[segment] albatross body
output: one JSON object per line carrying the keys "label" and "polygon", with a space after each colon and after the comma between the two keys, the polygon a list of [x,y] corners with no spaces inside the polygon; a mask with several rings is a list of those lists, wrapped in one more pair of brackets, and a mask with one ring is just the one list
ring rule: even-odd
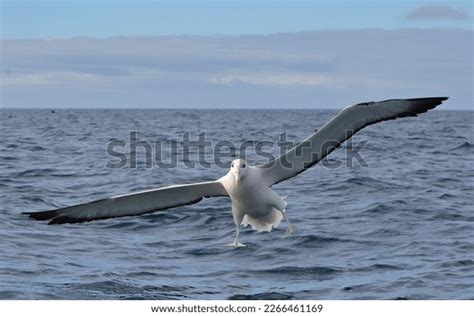
{"label": "albatross body", "polygon": [[48,211],[24,213],[37,220],[48,220],[50,224],[76,223],[118,217],[144,214],[196,203],[207,197],[230,196],[233,217],[236,228],[236,237],[231,246],[236,247],[244,246],[238,240],[241,225],[245,226],[249,225],[256,231],[270,231],[281,223],[282,219],[286,220],[288,228],[284,236],[289,236],[295,231],[295,227],[291,225],[286,214],[286,201],[271,189],[273,185],[295,176],[319,162],[358,131],[369,125],[388,120],[418,115],[436,107],[446,100],[446,96],[410,99],[395,99],[376,102],[368,102],[346,107],[316,132],[279,157],[257,166],[248,166],[244,160],[238,159],[233,161],[227,174],[215,181],[171,186],[116,196],[79,205]]}
{"label": "albatross body", "polygon": [[[268,186],[263,177],[261,169],[254,167],[248,166],[245,161],[241,159],[237,159],[232,162],[230,170],[227,175],[218,180],[224,187],[231,199],[233,217],[237,232],[234,242],[230,245],[235,247],[244,246],[238,242],[239,230],[240,223],[245,226],[249,225],[255,230],[260,232],[265,231],[269,232],[280,224],[282,218],[286,218],[285,213],[286,202]],[[288,222],[289,226],[286,235],[290,235],[294,229]]]}

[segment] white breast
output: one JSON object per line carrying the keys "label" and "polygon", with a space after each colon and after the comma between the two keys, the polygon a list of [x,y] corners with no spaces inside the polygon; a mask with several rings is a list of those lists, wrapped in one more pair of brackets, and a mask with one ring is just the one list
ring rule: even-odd
{"label": "white breast", "polygon": [[264,215],[272,210],[272,208],[284,208],[285,204],[286,204],[281,197],[268,187],[261,176],[261,172],[259,168],[249,167],[245,175],[237,186],[231,172],[219,180],[224,186],[232,201],[233,207],[244,213],[257,216]]}

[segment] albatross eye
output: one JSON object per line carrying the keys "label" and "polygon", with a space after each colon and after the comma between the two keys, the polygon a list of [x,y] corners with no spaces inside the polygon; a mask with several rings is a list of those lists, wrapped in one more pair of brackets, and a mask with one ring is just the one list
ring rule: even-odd
{"label": "albatross eye", "polygon": [[232,164],[231,167],[234,168],[234,164]]}
{"label": "albatross eye", "polygon": [[244,165],[243,163],[242,168],[245,168],[245,164]]}

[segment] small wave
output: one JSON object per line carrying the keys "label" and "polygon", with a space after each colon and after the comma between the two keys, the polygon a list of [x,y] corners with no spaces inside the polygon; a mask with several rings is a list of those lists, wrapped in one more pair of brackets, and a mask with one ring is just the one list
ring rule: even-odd
{"label": "small wave", "polygon": [[129,278],[138,278],[142,277],[151,278],[157,278],[161,275],[153,272],[145,271],[140,271],[138,272],[132,272],[127,274],[126,276]]}
{"label": "small wave", "polygon": [[456,198],[457,198],[457,196],[452,194],[446,193],[443,194],[437,197],[440,199],[445,200]]}
{"label": "small wave", "polygon": [[165,210],[163,211],[159,211],[141,216],[142,219],[151,224],[156,223],[177,223],[182,221],[189,217],[190,217],[190,215],[186,215],[182,213],[170,213]]}
{"label": "small wave", "polygon": [[163,285],[159,286],[145,285],[143,288],[144,291],[150,292],[169,293],[174,293],[172,292],[179,293],[185,292],[191,290],[195,289],[194,288],[193,286],[177,286]]}
{"label": "small wave", "polygon": [[435,182],[438,184],[445,184],[447,182],[454,183],[458,183],[463,182],[460,179],[452,177],[444,177],[442,178],[437,178]]}
{"label": "small wave", "polygon": [[456,260],[447,262],[440,263],[439,266],[439,267],[446,268],[455,267],[459,267],[474,266],[474,260],[470,259],[464,259],[460,260]]}
{"label": "small wave", "polygon": [[319,245],[327,243],[345,242],[349,242],[349,240],[340,239],[335,237],[325,237],[314,235],[307,235],[305,236],[299,237],[295,243],[298,246],[302,247]]}
{"label": "small wave", "polygon": [[346,182],[346,183],[367,187],[379,189],[394,188],[399,187],[399,185],[397,185],[391,182],[385,181],[383,181],[379,179],[363,176],[357,176],[349,178]]}
{"label": "small wave", "polygon": [[365,184],[373,182],[375,179],[369,177],[365,177],[355,176],[357,177],[352,177],[347,180],[348,183],[360,185],[365,185]]}
{"label": "small wave", "polygon": [[472,144],[467,141],[462,144],[451,149],[451,151],[464,150],[469,150],[474,148],[474,144]]}
{"label": "small wave", "polygon": [[222,249],[212,248],[201,248],[197,249],[194,249],[190,251],[186,252],[187,254],[200,257],[200,256],[215,255],[219,254],[223,252]]}
{"label": "small wave", "polygon": [[21,299],[25,299],[25,295],[23,291],[6,290],[2,290],[1,292],[0,290],[0,299],[2,300]]}
{"label": "small wave", "polygon": [[155,296],[169,299],[174,298],[185,298],[186,296],[184,293],[188,291],[189,287],[181,287],[162,285],[164,286],[154,286],[146,285],[142,287],[119,281],[100,281],[98,282],[75,284],[66,284],[76,290],[79,290],[89,292],[89,295],[93,296],[97,296],[98,292],[114,298],[129,299],[132,297],[138,298],[149,297],[151,294]]}
{"label": "small wave", "polygon": [[341,270],[333,268],[316,266],[312,267],[303,267],[285,266],[271,269],[267,269],[258,271],[259,273],[272,274],[277,274],[286,275],[284,274],[295,276],[325,276],[334,274],[342,272]]}
{"label": "small wave", "polygon": [[64,266],[65,265],[66,266],[70,266],[76,268],[85,268],[87,267],[76,262],[65,262]]}
{"label": "small wave", "polygon": [[380,229],[375,229],[370,231],[366,234],[363,236],[369,236],[373,237],[380,236],[398,236],[400,235],[400,231],[399,230],[383,228],[378,228]]}
{"label": "small wave", "polygon": [[[153,242],[145,242],[144,245],[145,246],[153,248],[157,248],[170,247],[170,242],[168,241],[155,241]],[[184,243],[180,243],[179,246],[183,246],[186,244]],[[172,243],[175,244],[176,244],[176,242]]]}
{"label": "small wave", "polygon": [[54,208],[55,208],[59,207],[54,203],[44,198],[36,196],[29,198],[29,202],[34,202],[35,204],[39,204],[43,203],[50,206]]}
{"label": "small wave", "polygon": [[28,146],[24,148],[30,151],[36,152],[37,151],[41,151],[45,150],[45,148],[41,146],[38,145],[34,146]]}
{"label": "small wave", "polygon": [[366,290],[372,286],[369,284],[355,284],[357,285],[346,286],[343,288],[342,289],[343,292],[351,292],[349,293],[355,292],[359,292],[368,291]]}
{"label": "small wave", "polygon": [[398,266],[387,264],[373,264],[373,265],[351,269],[351,271],[356,272],[367,272],[392,270],[403,270],[403,268]]}
{"label": "small wave", "polygon": [[137,226],[137,222],[135,221],[127,221],[123,222],[110,224],[102,228],[107,229],[123,229],[134,228]]}
{"label": "small wave", "polygon": [[388,204],[384,203],[375,203],[363,210],[362,209],[362,213],[367,213],[372,214],[379,213],[385,213],[394,211],[394,207]]}
{"label": "small wave", "polygon": [[20,172],[18,172],[13,176],[18,178],[23,177],[39,177],[49,173],[52,173],[56,170],[49,168],[42,168],[38,169],[30,169]]}
{"label": "small wave", "polygon": [[473,220],[469,217],[464,216],[461,214],[449,212],[442,212],[433,216],[433,219],[442,220],[460,221],[464,220],[468,221]]}
{"label": "small wave", "polygon": [[51,174],[50,175],[50,176],[59,178],[63,178],[76,177],[81,175],[77,173],[53,173]]}
{"label": "small wave", "polygon": [[228,299],[231,300],[289,300],[293,298],[293,296],[289,294],[276,292],[265,292],[267,293],[249,294],[237,294],[229,297]]}

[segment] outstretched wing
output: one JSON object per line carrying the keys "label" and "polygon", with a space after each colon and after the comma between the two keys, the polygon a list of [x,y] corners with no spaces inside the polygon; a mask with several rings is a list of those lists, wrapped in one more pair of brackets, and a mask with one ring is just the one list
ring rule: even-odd
{"label": "outstretched wing", "polygon": [[341,144],[358,131],[369,125],[384,121],[403,117],[416,116],[440,105],[448,97],[431,97],[427,98],[405,99],[395,99],[378,102],[371,102],[363,103],[347,107],[340,112],[315,133],[285,153],[277,158],[257,167],[261,168],[263,177],[266,183],[270,186],[295,176],[319,162]]}
{"label": "outstretched wing", "polygon": [[227,196],[228,195],[222,184],[217,181],[190,184],[170,186],[162,188],[121,195],[74,206],[49,211],[24,213],[37,220],[49,220],[49,224],[76,223],[109,218],[138,215],[190,204],[197,203],[205,197]]}

